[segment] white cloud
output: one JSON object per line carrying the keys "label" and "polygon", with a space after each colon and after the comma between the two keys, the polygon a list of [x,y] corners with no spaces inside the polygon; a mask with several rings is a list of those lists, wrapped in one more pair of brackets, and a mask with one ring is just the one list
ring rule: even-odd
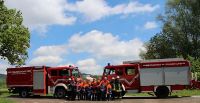
{"label": "white cloud", "polygon": [[37,49],[34,53],[34,54],[36,57],[31,60],[28,64],[31,65],[55,65],[53,66],[57,65],[63,61],[63,60],[62,56],[67,54],[67,46],[65,45],[54,45],[50,46],[42,46]]}
{"label": "white cloud", "polygon": [[130,3],[125,6],[127,7],[124,7],[123,12],[124,14],[135,13],[150,12],[152,12],[159,8],[159,5],[155,5],[153,6],[150,4],[142,4],[136,1],[134,2],[130,2]]}
{"label": "white cloud", "polygon": [[114,35],[110,33],[104,33],[100,31],[94,30],[82,35],[80,34],[76,34],[71,37],[69,41],[69,49],[70,47],[73,51],[78,53],[83,52],[91,53],[93,56],[102,59],[120,59],[118,60],[125,59],[138,59],[139,57],[140,50],[142,50],[144,49],[143,44],[143,42],[138,39],[137,38],[125,41],[119,39],[119,37]]}
{"label": "white cloud", "polygon": [[93,58],[86,58],[88,59],[80,60],[77,62],[77,67],[78,65],[79,69],[82,73],[97,74],[104,72],[103,71],[102,67],[96,63],[95,59]]}
{"label": "white cloud", "polygon": [[38,66],[43,65],[48,65],[53,66],[57,65],[61,62],[62,62],[63,59],[61,57],[57,56],[40,56],[33,58],[29,63],[28,65]]}
{"label": "white cloud", "polygon": [[101,0],[81,0],[83,1],[78,1],[74,3],[76,4],[72,4],[68,3],[66,6],[66,10],[74,12],[78,12],[84,15],[87,22],[88,21],[93,21],[98,20],[107,15],[108,15],[108,12],[110,8],[109,7],[106,2],[107,1]]}
{"label": "white cloud", "polygon": [[59,56],[65,54],[67,54],[67,46],[65,45],[53,45],[49,46],[42,46],[37,49],[34,53],[34,55],[39,56],[47,56],[49,55],[54,56]]}
{"label": "white cloud", "polygon": [[69,54],[75,55],[81,53],[86,53],[90,58],[85,59],[77,61],[76,63],[67,63],[67,65],[70,64],[74,64],[79,67],[80,71],[86,73],[90,73],[95,74],[102,73],[102,66],[98,65],[98,63],[103,63],[108,62],[118,64],[125,60],[130,60],[139,59],[139,55],[140,51],[145,49],[143,46],[143,42],[136,38],[135,38],[128,40],[120,40],[119,37],[111,33],[105,33],[101,31],[95,30],[90,31],[84,34],[78,33],[80,34],[75,34],[69,38],[68,44],[55,45],[49,46],[43,46],[39,48],[33,53],[36,57],[31,60],[28,64],[33,65],[44,65],[57,66],[63,64],[67,62],[73,62],[69,60],[65,61],[66,59],[62,58]]}
{"label": "white cloud", "polygon": [[15,8],[18,10],[22,11],[22,13],[24,20],[24,24],[26,25],[33,30],[37,30],[40,34],[44,35],[44,33],[48,31],[47,30],[48,26],[55,25],[70,25],[74,24],[77,20],[77,18],[81,18],[85,19],[82,21],[90,22],[94,21],[99,20],[105,17],[115,15],[127,15],[132,14],[147,13],[152,12],[159,8],[159,5],[145,4],[143,4],[138,1],[131,1],[128,3],[118,4],[114,6],[112,6],[108,5],[108,1],[104,0],[79,0],[72,3],[71,3],[66,0],[5,0],[5,4],[10,8]]}
{"label": "white cloud", "polygon": [[107,5],[109,4],[105,1],[107,0],[82,0],[74,3],[67,3],[67,5],[65,6],[67,10],[73,12],[77,12],[83,14],[87,22],[88,21],[95,21],[107,16],[116,15],[120,15],[118,14],[124,15],[136,13],[139,13],[152,12],[159,8],[159,5],[144,4],[140,3],[137,1],[132,1],[128,3],[120,4],[113,6],[114,7]]}
{"label": "white cloud", "polygon": [[147,29],[153,29],[158,27],[158,24],[157,26],[156,22],[153,21],[149,21],[145,23],[144,28]]}
{"label": "white cloud", "polygon": [[41,32],[46,32],[46,30],[47,26],[54,25],[52,24],[63,25],[69,25],[74,24],[75,20],[76,22],[76,17],[70,16],[65,12],[65,4],[67,3],[66,0],[5,0],[5,4],[10,8],[16,8],[19,10],[21,10],[24,20],[24,24],[31,28],[31,29],[40,31]]}

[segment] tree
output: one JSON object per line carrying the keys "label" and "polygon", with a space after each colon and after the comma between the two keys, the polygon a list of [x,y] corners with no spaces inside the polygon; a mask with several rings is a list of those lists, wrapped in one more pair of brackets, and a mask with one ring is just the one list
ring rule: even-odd
{"label": "tree", "polygon": [[150,42],[146,44],[146,49],[147,49],[146,53],[143,53],[142,56],[148,59],[161,58],[182,57],[186,59],[190,56],[196,59],[200,58],[200,0],[168,0],[166,7],[165,14],[163,15],[158,16],[158,19],[163,22],[162,32],[158,34],[151,38]]}
{"label": "tree", "polygon": [[189,56],[188,59],[192,65],[191,71],[194,72],[200,72],[200,58],[198,59],[192,58],[194,57]]}
{"label": "tree", "polygon": [[175,45],[177,49],[178,52],[185,58],[189,57],[187,56],[189,55],[195,58],[196,59],[200,57],[200,15],[200,1],[198,0],[170,0],[167,5],[168,7],[167,12],[165,17],[162,18],[166,19],[164,21],[164,25],[163,32],[167,34],[173,42],[173,45]]}
{"label": "tree", "polygon": [[191,69],[192,72],[196,72],[198,74],[197,76],[200,81],[200,0],[168,0],[167,4],[166,5],[165,14],[163,15],[159,15],[158,18],[161,22],[162,20],[163,26],[161,32],[152,37],[148,43],[146,43],[145,48],[146,46],[146,51],[142,51],[140,55],[142,59],[154,59],[167,58],[182,57],[185,59],[189,60],[192,66]]}
{"label": "tree", "polygon": [[143,59],[158,59],[169,58],[173,58],[177,56],[176,50],[175,49],[172,45],[172,42],[171,41],[167,39],[167,36],[161,33],[156,34],[154,37],[151,38],[149,42],[145,44],[147,52],[143,51],[140,52],[140,57]]}
{"label": "tree", "polygon": [[4,1],[2,0],[0,0],[0,55],[1,59],[5,59],[9,61],[11,65],[20,65],[24,64],[26,59],[28,58],[28,54],[27,49],[31,46],[29,45],[30,41],[30,34],[28,28],[27,28],[22,24],[23,20],[22,14],[21,12],[14,9],[9,9],[4,5]]}

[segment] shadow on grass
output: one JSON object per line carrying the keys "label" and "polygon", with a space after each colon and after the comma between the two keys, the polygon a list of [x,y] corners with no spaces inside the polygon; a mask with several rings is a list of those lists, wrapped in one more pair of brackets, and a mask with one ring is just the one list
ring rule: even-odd
{"label": "shadow on grass", "polygon": [[8,93],[8,91],[0,91],[0,95],[3,94]]}

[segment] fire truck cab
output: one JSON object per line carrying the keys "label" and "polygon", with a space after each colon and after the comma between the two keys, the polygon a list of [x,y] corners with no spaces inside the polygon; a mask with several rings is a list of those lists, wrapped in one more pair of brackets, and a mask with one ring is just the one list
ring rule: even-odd
{"label": "fire truck cab", "polygon": [[162,59],[150,60],[130,61],[126,61],[122,63],[124,64],[118,65],[107,65],[104,69],[103,77],[107,77],[109,81],[110,80],[114,77],[119,76],[122,83],[124,85],[127,92],[135,92],[133,93],[147,92],[151,93],[152,91],[158,97],[166,97],[172,92],[178,90],[182,90],[188,87],[190,84],[191,79],[190,64],[189,62],[183,59],[179,59],[175,58],[177,59]]}
{"label": "fire truck cab", "polygon": [[22,97],[26,97],[30,95],[41,95],[52,94],[56,97],[58,98],[62,98],[66,96],[67,90],[68,89],[66,85],[68,82],[68,78],[70,78],[81,77],[79,71],[77,67],[68,66],[58,67],[37,66],[32,66],[30,67],[24,67],[8,68],[7,71],[7,77],[6,82],[7,80],[7,86],[11,94],[12,93],[20,93],[18,94]]}

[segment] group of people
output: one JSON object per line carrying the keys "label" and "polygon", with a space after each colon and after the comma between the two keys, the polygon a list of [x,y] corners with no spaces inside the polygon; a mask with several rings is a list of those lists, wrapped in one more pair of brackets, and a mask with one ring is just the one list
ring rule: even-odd
{"label": "group of people", "polygon": [[97,101],[103,100],[101,101],[109,100],[107,101],[112,100],[116,97],[121,97],[121,93],[125,91],[124,90],[122,83],[119,81],[119,77],[118,75],[115,79],[114,76],[110,82],[107,78],[107,77],[102,78],[104,79],[95,79],[95,77],[92,81],[88,80],[83,80],[80,78],[69,78],[67,85],[68,87],[67,95],[69,100],[75,100],[77,98],[79,100],[90,100],[94,101],[99,100]]}

